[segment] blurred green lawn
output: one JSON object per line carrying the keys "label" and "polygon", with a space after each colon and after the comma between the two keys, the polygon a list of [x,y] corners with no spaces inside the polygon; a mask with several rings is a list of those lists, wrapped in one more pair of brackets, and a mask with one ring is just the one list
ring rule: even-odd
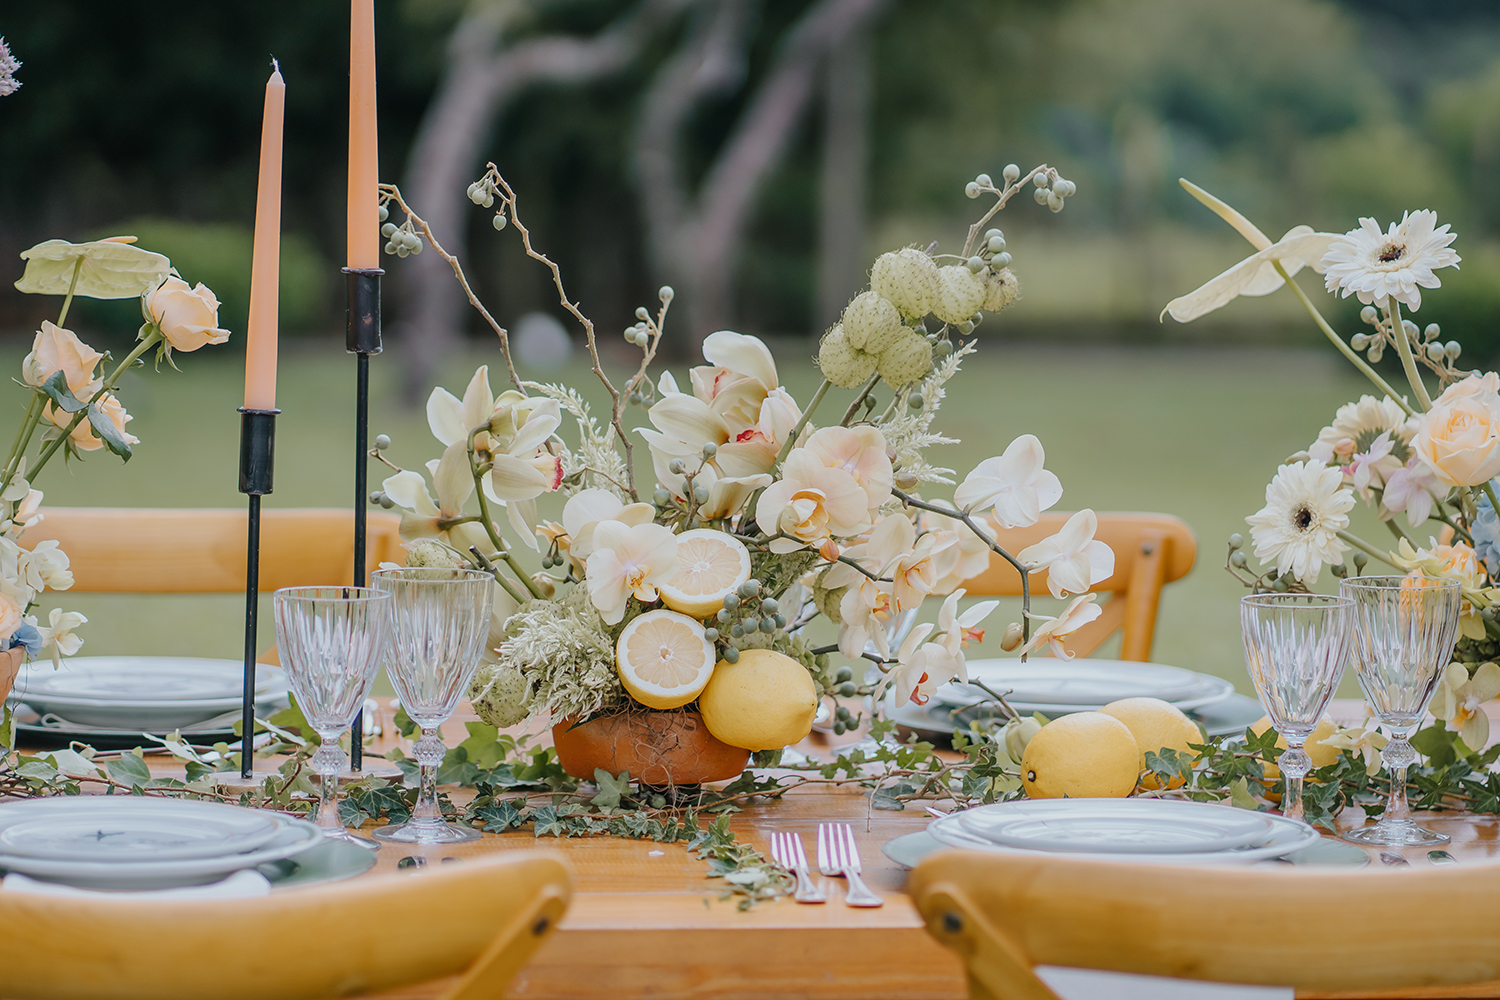
{"label": "blurred green lawn", "polygon": [[[1329,351],[1023,346],[991,340],[954,383],[938,423],[964,443],[943,450],[943,463],[964,472],[1023,432],[1038,434],[1065,489],[1060,509],[1164,511],[1185,518],[1200,539],[1194,572],[1165,591],[1157,631],[1154,659],[1227,677],[1248,692],[1239,644],[1237,598],[1244,591],[1223,569],[1225,538],[1262,504],[1264,486],[1280,461],[1310,442],[1338,405],[1364,391],[1359,376]],[[142,506],[242,506],[236,485],[242,370],[236,358],[207,350],[177,358],[184,371],[135,371],[121,389],[140,443],[125,466],[101,451],[69,469],[49,467],[39,483],[51,504]],[[346,506],[352,503],[353,359],[333,340],[289,345],[281,361],[275,494],[265,499],[267,507]],[[235,596],[162,597],[62,594],[58,603],[88,614],[86,653],[240,656],[243,600]],[[388,455],[399,465],[416,468],[439,453],[421,411],[399,407],[393,395],[398,354],[374,358],[371,434],[388,433],[395,443]],[[787,388],[805,402],[818,380],[805,342],[773,344]],[[460,396],[476,364],[499,364],[498,350],[475,350],[447,366],[442,383]],[[592,377],[581,363],[536,377],[592,389]],[[1355,528],[1382,546],[1389,535],[1361,507]],[[23,352],[0,350],[0,363],[13,372]],[[998,613],[987,622],[996,638],[1007,620]],[[267,606],[263,646],[272,642]],[[612,368],[624,373],[623,355]]]}

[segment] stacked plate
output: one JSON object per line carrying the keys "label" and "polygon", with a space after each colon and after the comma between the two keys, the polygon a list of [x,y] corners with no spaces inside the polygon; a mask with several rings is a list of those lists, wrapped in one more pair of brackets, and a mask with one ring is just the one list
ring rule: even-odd
{"label": "stacked plate", "polygon": [[33,878],[92,889],[145,890],[211,883],[240,870],[256,869],[274,880],[293,873],[296,856],[325,847],[323,835],[315,824],[274,813],[203,801],[143,797],[88,795],[0,804],[0,871],[21,873]]}
{"label": "stacked plate", "polygon": [[1063,854],[1076,857],[1177,865],[1244,864],[1289,855],[1319,842],[1321,836],[1307,824],[1279,816],[1206,803],[1152,799],[1022,800],[982,806],[938,818],[929,825],[927,834],[945,846],[1010,853]]}
{"label": "stacked plate", "polygon": [[[59,670],[46,661],[22,667],[9,699],[22,707],[18,712],[19,731],[88,740],[98,747],[101,739],[137,739],[143,733],[167,734],[175,730],[215,738],[227,735],[241,708],[242,663],[228,660],[156,657],[80,657],[66,660]],[[286,703],[288,686],[282,669],[262,664],[257,669],[256,706],[271,710]]]}

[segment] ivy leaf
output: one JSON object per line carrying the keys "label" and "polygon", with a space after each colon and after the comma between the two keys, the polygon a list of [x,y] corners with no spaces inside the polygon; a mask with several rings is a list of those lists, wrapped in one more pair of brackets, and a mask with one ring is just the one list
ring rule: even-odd
{"label": "ivy leaf", "polygon": [[1447,730],[1446,726],[1440,722],[1420,730],[1410,738],[1413,747],[1427,759],[1429,765],[1435,768],[1443,768],[1455,762],[1460,757],[1455,745],[1458,734]]}
{"label": "ivy leaf", "polygon": [[142,756],[137,753],[128,753],[115,760],[107,761],[106,766],[107,772],[112,779],[135,789],[144,787],[153,778]]}
{"label": "ivy leaf", "polygon": [[524,800],[514,800],[512,801],[493,802],[474,811],[472,819],[483,822],[485,832],[498,833],[510,828],[519,828],[526,820],[526,815],[514,802],[519,801],[524,804]]}
{"label": "ivy leaf", "polygon": [[564,836],[566,832],[565,824],[554,807],[550,806],[544,806],[533,810],[532,815],[534,823],[534,836],[538,838],[548,835],[559,836]]}
{"label": "ivy leaf", "polygon": [[603,808],[614,808],[619,806],[622,800],[631,797],[630,779],[628,770],[623,772],[617,777],[602,768],[596,768],[593,775],[599,792],[592,798],[591,803],[595,806]]}
{"label": "ivy leaf", "polygon": [[95,403],[88,403],[88,420],[95,434],[109,451],[127,461],[131,458],[131,447],[121,430],[117,428],[111,420],[103,414]]}
{"label": "ivy leaf", "polygon": [[898,796],[911,794],[916,790],[916,786],[906,781],[898,781],[893,784],[881,786],[872,793],[871,804],[874,809],[893,811],[901,811],[905,810],[905,804]]}
{"label": "ivy leaf", "polygon": [[1260,807],[1258,801],[1249,791],[1247,779],[1241,777],[1230,783],[1230,801],[1233,806],[1253,811],[1258,811]]}
{"label": "ivy leaf", "polygon": [[477,768],[487,770],[494,769],[505,760],[509,748],[500,741],[498,728],[481,721],[470,721],[465,723],[469,736],[459,746],[466,751],[467,757]]}
{"label": "ivy leaf", "polygon": [[26,778],[47,782],[57,779],[60,773],[59,769],[47,761],[33,756],[17,767],[17,773]]}
{"label": "ivy leaf", "polygon": [[58,408],[68,413],[75,413],[85,408],[89,404],[76,398],[67,383],[64,371],[60,369],[47,378],[39,387],[52,401]]}
{"label": "ivy leaf", "polygon": [[416,734],[419,728],[406,712],[404,706],[399,706],[393,720],[395,726],[403,737],[410,739]]}

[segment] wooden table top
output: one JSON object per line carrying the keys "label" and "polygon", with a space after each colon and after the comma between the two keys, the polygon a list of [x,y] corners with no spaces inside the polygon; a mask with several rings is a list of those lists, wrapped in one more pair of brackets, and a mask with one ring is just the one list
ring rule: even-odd
{"label": "wooden table top", "polygon": [[[825,905],[804,905],[787,898],[759,904],[744,912],[719,899],[723,883],[707,878],[707,864],[689,856],[684,845],[607,837],[537,840],[529,830],[490,834],[466,844],[424,849],[385,843],[369,876],[413,873],[397,867],[402,858],[421,854],[430,864],[540,846],[563,852],[574,869],[574,902],[556,932],[517,978],[506,995],[521,998],[651,997],[672,1000],[783,997],[957,1000],[968,995],[959,958],[930,938],[905,888],[906,869],[886,858],[880,848],[894,838],[925,829],[929,818],[920,807],[898,812],[871,809],[868,797],[851,788],[809,787],[790,791],[781,801],[750,805],[730,820],[736,836],[767,854],[772,831],[797,830],[812,851],[819,821],[842,820],[854,827],[868,885],[887,900],[881,909],[858,909],[843,905],[843,880],[816,877],[830,899]],[[1500,855],[1500,817],[1418,813],[1419,821],[1453,837],[1449,850],[1461,862]],[[380,995],[379,1000],[423,1000],[441,995],[447,983],[437,982]],[[852,740],[815,734],[798,748],[825,759],[833,757],[833,744]],[[1458,990],[1446,987],[1441,996],[1500,997],[1500,981]],[[1359,703],[1333,705],[1335,719],[1358,722]],[[449,724],[448,740],[463,739],[466,704]],[[1428,865],[1425,848],[1404,851],[1413,866]],[[1364,823],[1357,809],[1340,817],[1340,828]],[[1426,997],[1440,994],[1410,991],[1357,996]],[[417,914],[380,914],[395,927]],[[376,753],[395,743],[388,735],[376,744]],[[1355,994],[1305,994],[1331,999]]]}

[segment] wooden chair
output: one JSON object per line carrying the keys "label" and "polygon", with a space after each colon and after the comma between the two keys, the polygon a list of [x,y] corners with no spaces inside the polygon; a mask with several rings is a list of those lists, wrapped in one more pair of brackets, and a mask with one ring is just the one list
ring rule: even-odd
{"label": "wooden chair", "polygon": [[1371,991],[1430,986],[1421,996],[1496,995],[1445,991],[1459,984],[1500,980],[1500,864],[1365,870],[1311,870],[1283,866],[1186,869],[1030,855],[944,851],[924,859],[910,875],[909,890],[933,937],[959,954],[967,970],[970,1000],[1060,1000],[1033,971],[1038,964],[1241,984],[1294,987],[1299,991],[1350,991],[1339,996],[1367,996]]}
{"label": "wooden chair", "polygon": [[[241,509],[91,508],[43,508],[44,520],[26,531],[21,542],[28,548],[45,539],[56,539],[71,558],[75,592],[140,593],[244,593],[248,515]],[[264,592],[295,585],[342,585],[351,582],[353,559],[353,514],[345,509],[268,509],[262,513],[259,589]],[[373,570],[381,561],[404,562],[397,515],[371,511],[367,521],[367,566]]]}
{"label": "wooden chair", "polygon": [[[1077,654],[1087,656],[1118,629],[1123,629],[1120,659],[1142,661],[1149,660],[1162,586],[1185,576],[1194,564],[1197,543],[1190,527],[1178,517],[1154,513],[1099,513],[1096,538],[1108,544],[1115,553],[1115,573],[1091,590],[1113,595],[1101,605],[1104,614],[1069,637],[1068,648]],[[1021,592],[1019,574],[1007,561],[992,553],[990,567],[964,584],[970,596],[1019,596]],[[1012,529],[995,529],[998,543],[1013,555],[1059,531],[1071,514],[1047,511],[1033,527]],[[1047,594],[1046,571],[1030,575],[1032,595]]]}
{"label": "wooden chair", "polygon": [[485,1000],[498,997],[562,917],[572,896],[572,881],[566,865],[554,854],[528,851],[474,859],[410,874],[378,876],[236,900],[152,901],[104,895],[95,900],[0,891],[0,994],[10,1000],[254,1000],[310,1000],[361,995],[463,973],[443,1000]]}

